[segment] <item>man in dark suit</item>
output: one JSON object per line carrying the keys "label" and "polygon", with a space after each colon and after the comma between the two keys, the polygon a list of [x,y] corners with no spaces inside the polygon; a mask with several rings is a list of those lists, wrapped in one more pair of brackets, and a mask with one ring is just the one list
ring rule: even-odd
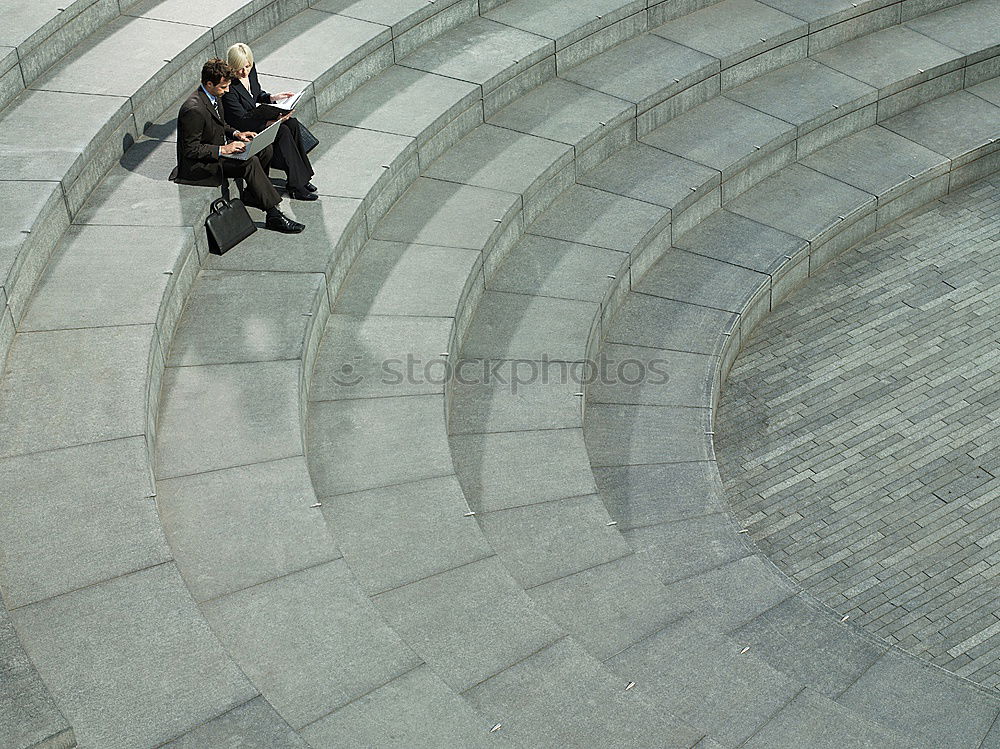
{"label": "man in dark suit", "polygon": [[238,131],[226,124],[219,100],[222,95],[228,91],[233,72],[225,62],[216,58],[208,61],[203,65],[201,86],[182,104],[178,115],[177,166],[169,177],[178,183],[205,186],[221,186],[227,177],[241,178],[247,183],[241,197],[246,204],[263,210],[266,214],[265,228],[286,233],[297,233],[305,229],[304,225],[288,218],[278,208],[281,198],[271,183],[267,173],[272,151],[270,146],[245,161],[224,158],[228,155],[242,152],[255,133],[248,131]]}

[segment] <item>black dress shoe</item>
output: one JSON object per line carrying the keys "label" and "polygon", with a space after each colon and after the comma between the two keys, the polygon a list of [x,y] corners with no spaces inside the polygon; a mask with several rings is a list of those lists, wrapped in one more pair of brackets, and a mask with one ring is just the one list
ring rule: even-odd
{"label": "black dress shoe", "polygon": [[265,224],[265,229],[291,234],[302,232],[306,226],[289,218],[280,211],[276,210],[267,214]]}
{"label": "black dress shoe", "polygon": [[318,196],[314,193],[306,191],[308,190],[289,189],[288,193],[289,197],[296,200],[309,201],[313,201],[318,200]]}
{"label": "black dress shoe", "polygon": [[309,182],[305,185],[305,189],[310,192],[314,193],[318,192],[318,188],[310,182]]}

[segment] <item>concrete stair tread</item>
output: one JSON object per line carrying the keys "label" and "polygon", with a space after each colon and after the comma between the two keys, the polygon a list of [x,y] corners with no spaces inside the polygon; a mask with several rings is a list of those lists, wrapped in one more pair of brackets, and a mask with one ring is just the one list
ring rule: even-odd
{"label": "concrete stair tread", "polygon": [[[362,60],[371,56],[377,70],[391,64],[391,57],[380,60],[376,50],[391,42],[391,32],[385,26],[346,16],[327,13],[312,9],[306,9],[273,28],[254,43],[255,61],[258,67],[270,75],[305,82],[318,91],[326,90],[333,81]],[[325,111],[332,103],[321,98],[317,103],[318,111]],[[280,90],[296,90],[287,86]]]}
{"label": "concrete stair tread", "polygon": [[844,747],[854,747],[858,749],[907,749],[914,745],[909,731],[895,731],[879,724],[859,717],[855,711],[845,709],[838,704],[807,688],[798,695],[742,746],[755,749],[804,746],[814,747],[818,749],[838,749]]}
{"label": "concrete stair tread", "polygon": [[340,554],[316,509],[311,506],[316,503],[304,457],[299,456],[158,481],[157,500],[163,531],[194,600],[201,603],[339,558]]}
{"label": "concrete stair tread", "polygon": [[[954,161],[991,152],[996,148],[994,142],[997,126],[1000,121],[1000,107],[968,92],[960,91],[916,107],[883,122],[882,126]],[[949,123],[945,129],[935,130],[945,122]]]}
{"label": "concrete stair tread", "polygon": [[658,631],[684,611],[679,610],[674,599],[668,595],[662,583],[649,567],[642,555],[629,554],[592,566],[531,588],[528,593],[544,611],[564,628],[578,644],[600,660],[608,660]]}
{"label": "concrete stair tread", "polygon": [[308,746],[300,736],[290,728],[263,697],[257,697],[191,730],[172,741],[163,745],[164,749],[196,749],[207,746],[224,746],[227,742],[255,749],[267,747],[275,749],[304,749]]}
{"label": "concrete stair tread", "polygon": [[165,178],[176,164],[176,142],[160,140],[142,136],[108,172],[90,194],[74,219],[75,224],[114,226],[151,226],[194,227],[202,223],[207,216],[208,210],[205,200],[208,194],[204,189],[172,183]]}
{"label": "concrete stair tread", "polygon": [[[300,375],[298,361],[269,361],[167,368],[163,375],[163,393],[157,432],[156,455],[157,479],[163,479],[302,455],[301,421],[299,417],[300,391]],[[180,436],[197,433],[201,439],[194,442]],[[206,450],[204,445],[214,445],[214,449]]]}
{"label": "concrete stair tread", "polygon": [[153,359],[160,356],[151,325],[39,332],[20,336],[12,344],[8,366],[0,389],[0,422],[3,426],[0,441],[0,455],[9,456],[145,434],[147,421],[145,392]]}
{"label": "concrete stair tread", "polygon": [[[393,629],[380,620],[369,599],[358,590],[345,560],[336,560],[298,571],[206,602],[200,607],[205,618],[242,670],[293,728],[299,730],[421,664],[419,659]],[[336,631],[336,638],[325,634]]]}
{"label": "concrete stair tread", "polygon": [[903,24],[869,34],[817,54],[812,58],[819,62],[876,88],[884,95],[891,94],[922,81],[960,68],[964,63],[962,53],[913,30]]}
{"label": "concrete stair tread", "polygon": [[643,201],[671,209],[673,214],[679,214],[695,201],[720,184],[720,175],[718,171],[660,150],[643,143],[635,143],[624,148],[579,178],[579,183],[617,195]]}
{"label": "concrete stair tread", "polygon": [[390,241],[482,250],[502,231],[503,225],[516,220],[515,209],[520,206],[518,196],[493,190],[420,177],[415,181],[372,232],[372,238]]}
{"label": "concrete stair tread", "polygon": [[550,202],[552,194],[556,195],[571,184],[575,173],[572,148],[546,139],[485,124],[477,127],[430,165],[423,174],[427,177],[513,193],[521,195],[528,221]]}
{"label": "concrete stair tread", "polygon": [[751,270],[771,275],[776,280],[786,263],[785,256],[796,257],[808,247],[808,241],[723,208],[674,242],[675,247]]}
{"label": "concrete stair tread", "polygon": [[948,46],[967,54],[973,54],[972,62],[995,55],[1000,41],[1000,24],[997,20],[997,0],[970,0],[905,22],[907,26]]}
{"label": "concrete stair tread", "polygon": [[746,166],[751,158],[756,158],[758,150],[768,153],[789,143],[795,136],[795,126],[721,95],[689,110],[641,137],[642,142],[720,171],[726,181]]}
{"label": "concrete stair tread", "polygon": [[[0,245],[0,275],[4,297],[18,320],[22,316],[27,302],[28,290],[33,287],[42,273],[48,255],[43,248],[36,253],[34,247],[45,247],[56,238],[46,234],[60,234],[69,223],[58,182],[2,182],[0,186],[0,212],[2,216],[4,241]],[[42,223],[39,218],[44,215],[52,216],[50,220]]]}
{"label": "concrete stair tread", "polygon": [[376,595],[494,555],[473,518],[467,517],[468,507],[456,477],[445,476],[380,488],[322,498],[323,512],[358,580],[359,587],[369,595]]}
{"label": "concrete stair tread", "polygon": [[413,137],[380,132],[375,130],[317,122],[310,129],[321,142],[310,155],[321,196],[336,196],[361,200],[357,213],[364,212],[376,219],[380,217],[418,174],[417,155],[417,141]]}
{"label": "concrete stair tread", "polygon": [[669,622],[646,638],[609,660],[609,665],[622,676],[635,682],[638,693],[669,710],[708,734],[724,746],[740,746],[801,691],[801,686],[750,653],[742,653],[740,644],[716,632],[696,619],[688,618],[678,620]]}
{"label": "concrete stair tread", "polygon": [[184,367],[206,365],[289,360],[305,357],[309,346],[310,317],[321,314],[319,307],[325,303],[323,275],[314,273],[279,273],[206,270],[201,273],[189,297],[166,361],[167,367]]}
{"label": "concrete stair tread", "polygon": [[996,104],[1000,104],[1000,78],[993,78],[972,86],[967,89],[968,92],[985,99],[990,102]]}
{"label": "concrete stair tread", "polygon": [[[630,102],[637,106],[637,113],[641,114],[679,92],[718,73],[720,64],[717,59],[652,34],[646,34],[621,44],[568,71],[561,72],[561,77],[571,81]],[[645,64],[637,66],[635,60],[643,60]]]}
{"label": "concrete stair tread", "polygon": [[765,4],[781,10],[786,13],[810,22],[810,31],[816,31],[826,27],[875,10],[892,3],[895,0],[863,0],[859,2],[852,0],[759,0]]}
{"label": "concrete stair tread", "polygon": [[39,41],[50,35],[54,29],[66,24],[90,6],[95,4],[95,0],[72,0],[68,3],[62,3],[57,0],[43,0],[40,2],[15,4],[10,7],[4,30],[0,38],[0,44],[12,47],[24,45],[30,50],[32,41]]}
{"label": "concrete stair tread", "polygon": [[461,26],[443,33],[399,61],[401,66],[415,69],[473,83],[481,87],[482,94],[486,95],[521,72],[541,61],[553,51],[553,42],[533,34],[483,18],[476,18]]}
{"label": "concrete stair tread", "polygon": [[365,746],[395,746],[405,743],[412,746],[454,746],[473,747],[513,745],[502,731],[491,733],[492,724],[478,713],[464,700],[449,689],[430,667],[421,665],[345,706],[341,709],[303,729],[300,733],[312,747]]}
{"label": "concrete stair tread", "polygon": [[[559,639],[559,629],[543,616],[542,612],[510,577],[496,556],[479,560],[380,594],[373,599],[376,607],[385,619],[441,677],[454,690],[461,693],[488,679]],[[498,631],[503,631],[504,637],[495,637]]]}
{"label": "concrete stair tread", "polygon": [[754,652],[785,673],[808,685],[813,690],[835,700],[888,649],[888,645],[860,635],[857,629],[838,622],[835,613],[800,594],[784,601],[729,633],[734,639],[750,646]]}
{"label": "concrete stair tread", "polygon": [[[167,335],[173,330],[173,321],[162,319],[167,311],[160,301],[169,295],[169,289],[186,271],[185,266],[194,244],[193,234],[188,227],[165,227],[71,226],[64,235],[34,293],[20,325],[21,332],[155,324]],[[125,265],[119,252],[109,252],[109,248],[129,248]],[[87,295],[91,300],[87,306],[78,305],[78,301]]]}
{"label": "concrete stair tread", "polygon": [[456,366],[469,375],[452,383],[449,431],[451,435],[476,434],[570,428],[579,427],[580,419],[579,384],[580,378],[574,378],[570,370],[561,362],[552,362],[547,367],[548,377],[529,388],[519,387],[511,381],[515,372],[510,372],[508,363],[503,361],[459,359]]}
{"label": "concrete stair tread", "polygon": [[[137,18],[120,17],[107,24],[72,50],[64,61],[50,69],[33,84],[35,89],[128,97],[135,95],[142,96],[148,87],[159,85],[175,66],[165,62],[190,51],[191,56],[205,50],[211,43],[211,28]],[[125,77],[119,74],[119,66],[126,63],[122,57],[122,50],[132,50],[127,62],[133,74]]]}
{"label": "concrete stair tread", "polygon": [[486,291],[470,326],[462,354],[467,357],[493,360],[500,359],[524,359],[538,362],[544,358],[556,361],[579,361],[590,333],[591,321],[599,306],[594,302],[517,294],[495,291]]}
{"label": "concrete stair tread", "polygon": [[[69,187],[93,152],[101,135],[115,130],[130,119],[126,98],[119,96],[103,96],[55,91],[40,91],[28,90],[2,112],[2,120],[6,127],[0,145],[8,164],[6,173],[11,180],[33,180],[62,181]],[[52,128],[59,134],[57,144],[37,139],[34,135]],[[128,127],[134,132],[134,126],[129,123]]]}
{"label": "concrete stair tread", "polygon": [[530,234],[624,252],[629,252],[643,245],[645,239],[659,234],[669,221],[670,213],[668,209],[628,197],[616,195],[578,183],[569,189],[553,203],[548,210],[526,230]]}
{"label": "concrete stair tread", "polygon": [[575,146],[579,152],[586,151],[606,131],[612,131],[623,125],[635,115],[635,106],[623,100],[561,78],[554,78],[543,83],[488,117],[487,121],[492,124]]}
{"label": "concrete stair tread", "polygon": [[341,314],[364,315],[392,315],[450,317],[456,313],[455,300],[459,298],[470,277],[475,277],[482,264],[481,254],[477,250],[374,240],[368,240],[364,253],[356,260],[344,284],[344,288],[336,303],[335,312]]}
{"label": "concrete stair tread", "polygon": [[592,466],[641,465],[663,463],[701,461],[711,459],[711,442],[708,434],[710,413],[708,409],[685,407],[608,404],[593,404],[588,407],[585,425],[587,444]]}
{"label": "concrete stair tread", "polygon": [[627,17],[644,11],[647,4],[640,0],[557,0],[544,6],[527,0],[509,0],[501,6],[488,12],[485,17],[553,40],[558,51]]}
{"label": "concrete stair tread", "polygon": [[322,121],[414,137],[423,136],[424,143],[458,113],[472,105],[478,94],[475,84],[407,68],[393,66],[360,87],[332,109],[319,117]]}
{"label": "concrete stair tread", "polygon": [[[336,313],[326,322],[326,334],[318,352],[309,392],[309,401],[331,401],[354,398],[393,397],[443,393],[444,383],[442,352],[447,350],[452,324],[450,317],[432,317],[385,315],[349,315]],[[435,373],[430,364],[433,360],[440,362],[442,372]]]}
{"label": "concrete stair tread", "polygon": [[592,567],[610,562],[630,554],[630,549],[613,527],[603,503],[597,493],[477,514],[485,537],[518,582],[528,590]]}
{"label": "concrete stair tread", "polygon": [[838,698],[838,702],[870,719],[908,735],[922,736],[931,746],[953,749],[979,748],[1000,712],[1000,707],[994,695],[988,695],[960,682],[950,674],[898,651],[892,650],[887,652]]}
{"label": "concrete stair tread", "polygon": [[72,0],[66,3],[55,0],[42,0],[38,2],[12,4],[5,17],[5,28],[0,34],[0,47],[9,50],[0,64],[0,109],[37,78],[47,68],[58,60],[81,39],[121,13],[118,0]]}
{"label": "concrete stair tread", "polygon": [[[175,567],[169,562],[17,609],[11,616],[22,643],[40,673],[59,673],[61,678],[47,684],[73,728],[81,745],[124,747],[158,745],[256,696],[256,692],[215,639],[195,607]],[[158,673],[158,678],[145,678],[148,673]]]}
{"label": "concrete stair tread", "polygon": [[808,25],[801,20],[756,0],[723,0],[656,28],[653,33],[719,59],[723,70],[779,46],[803,37],[807,34]]}
{"label": "concrete stair tread", "polygon": [[817,244],[822,241],[832,225],[841,220],[848,222],[862,218],[874,210],[876,201],[874,196],[799,164],[793,164],[765,180],[728,204],[729,210]]}
{"label": "concrete stair tread", "polygon": [[[533,746],[552,747],[595,744],[605,746],[619,745],[656,746],[672,749],[700,746],[701,733],[683,723],[658,707],[625,690],[627,683],[603,670],[570,638],[563,638],[464,693],[466,698],[482,712],[496,716],[502,727],[512,738]],[[579,710],[579,704],[588,704],[588,710]]]}
{"label": "concrete stair tread", "polygon": [[764,274],[683,250],[669,249],[635,288],[638,292],[667,299],[703,305],[730,312],[742,312],[762,301],[766,312],[769,307],[770,279]]}
{"label": "concrete stair tread", "polygon": [[587,457],[581,428],[571,429],[458,435],[451,438],[451,446],[463,491],[472,510],[484,513],[531,505],[541,502],[593,494],[596,489],[593,478],[586,473]]}
{"label": "concrete stair tread", "polygon": [[847,113],[877,101],[877,89],[810,59],[797,61],[727,91],[726,97],[753,107],[796,126],[800,135]]}
{"label": "concrete stair tread", "polygon": [[234,26],[245,20],[254,13],[268,5],[268,0],[222,0],[207,8],[192,0],[140,0],[126,4],[126,16],[196,26],[212,27],[218,24],[226,24],[218,29],[220,36]]}
{"label": "concrete stair tread", "polygon": [[858,132],[807,156],[801,163],[809,167],[876,196],[880,203],[890,201],[906,188],[912,189],[911,181],[918,180],[916,184],[938,177],[947,172],[950,165],[947,158],[882,127],[876,126]]}
{"label": "concrete stair tread", "polygon": [[628,272],[629,257],[626,253],[547,237],[527,235],[517,244],[508,257],[517,256],[517,262],[507,262],[500,266],[486,285],[489,290],[584,301],[599,302],[603,300],[615,276]]}
{"label": "concrete stair tread", "polygon": [[171,556],[159,527],[146,458],[146,444],[139,436],[2,459],[9,489],[0,503],[6,521],[0,534],[6,553],[0,584],[8,609],[14,609],[167,561]]}
{"label": "concrete stair tread", "polygon": [[53,701],[52,696],[28,658],[5,608],[0,608],[0,660],[4,675],[2,698],[0,738],[8,747],[26,747],[33,746],[53,737],[64,737],[63,746],[75,746],[75,740],[72,730],[63,715]]}
{"label": "concrete stair tread", "polygon": [[610,342],[645,346],[655,348],[714,355],[720,355],[722,344],[722,333],[734,330],[738,322],[737,316],[722,310],[640,294],[635,294],[628,298],[615,320],[607,331],[606,339]]}
{"label": "concrete stair tread", "polygon": [[329,496],[448,475],[453,472],[444,424],[440,422],[440,396],[420,395],[395,398],[370,398],[336,401],[313,402],[310,406],[306,440],[309,445],[310,470],[319,496]]}
{"label": "concrete stair tread", "polygon": [[623,530],[623,537],[634,551],[648,560],[658,573],[660,580],[666,583],[677,581],[717,567],[749,555],[752,551],[749,546],[734,538],[736,530],[732,521],[724,511],[685,519],[680,519],[665,523]]}
{"label": "concrete stair tread", "polygon": [[595,466],[593,470],[596,483],[610,515],[622,531],[673,521],[699,517],[706,514],[719,512],[723,507],[719,499],[720,482],[714,462],[696,461],[692,462],[626,466]]}
{"label": "concrete stair tread", "polygon": [[[433,5],[424,0],[321,0],[313,4],[314,9],[350,17],[390,27],[393,37],[399,37],[407,31],[449,8],[463,4],[463,0],[438,0]],[[437,7],[426,7],[432,5]]]}

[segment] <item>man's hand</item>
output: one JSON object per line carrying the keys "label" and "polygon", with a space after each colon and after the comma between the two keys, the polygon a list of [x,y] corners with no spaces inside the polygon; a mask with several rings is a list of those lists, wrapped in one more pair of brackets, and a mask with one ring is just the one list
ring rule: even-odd
{"label": "man's hand", "polygon": [[236,153],[240,153],[244,151],[246,147],[243,142],[235,141],[220,147],[220,155],[228,155]]}
{"label": "man's hand", "polygon": [[242,131],[234,133],[234,137],[241,141],[246,142],[250,142],[255,136],[256,138],[257,133],[252,131]]}
{"label": "man's hand", "polygon": [[294,93],[290,92],[285,92],[277,94],[271,94],[271,103],[275,103],[283,99],[289,98],[295,95]]}

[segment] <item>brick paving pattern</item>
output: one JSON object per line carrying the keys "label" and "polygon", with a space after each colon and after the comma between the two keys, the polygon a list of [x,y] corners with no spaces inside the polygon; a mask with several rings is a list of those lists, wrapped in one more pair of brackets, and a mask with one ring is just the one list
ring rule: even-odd
{"label": "brick paving pattern", "polygon": [[1000,179],[1000,175],[964,189],[893,225],[842,257],[766,318],[733,369],[718,414],[716,448],[729,502],[758,545],[783,571],[818,598],[890,642],[982,685],[1000,689],[1000,266]]}

